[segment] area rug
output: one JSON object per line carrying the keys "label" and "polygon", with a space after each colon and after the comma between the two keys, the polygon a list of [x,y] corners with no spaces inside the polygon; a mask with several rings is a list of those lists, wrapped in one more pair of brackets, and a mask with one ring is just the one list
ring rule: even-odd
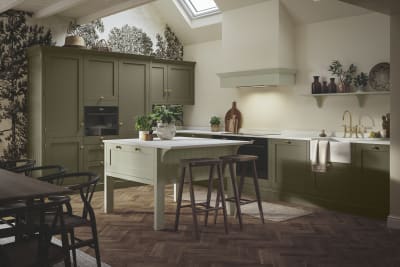
{"label": "area rug", "polygon": [[[293,207],[288,206],[280,204],[267,202],[262,201],[263,212],[264,214],[264,219],[276,222],[280,222],[289,220],[303,216],[307,215],[312,214],[312,211],[306,210],[301,208]],[[242,214],[243,214],[259,218],[259,212],[257,202],[241,206]],[[206,190],[200,187],[195,187],[195,202],[202,202],[206,201]],[[190,201],[190,196],[188,190],[184,190],[182,197],[183,201]],[[215,203],[216,196],[216,192],[212,192],[211,205]]]}
{"label": "area rug", "polygon": [[[96,259],[93,257],[79,250],[77,250],[77,259],[78,267],[96,267]],[[13,237],[9,238],[1,238],[0,241],[0,245],[3,245],[14,241]],[[61,241],[53,237],[52,242],[58,245],[61,245]],[[64,262],[54,265],[54,267],[64,267]],[[111,267],[111,266],[105,263],[102,263],[101,267]],[[0,229],[6,227],[6,225],[1,225],[0,223]]]}

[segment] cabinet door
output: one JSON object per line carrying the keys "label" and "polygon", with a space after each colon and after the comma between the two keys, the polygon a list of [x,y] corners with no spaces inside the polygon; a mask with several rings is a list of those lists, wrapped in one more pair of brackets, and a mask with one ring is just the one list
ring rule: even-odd
{"label": "cabinet door", "polygon": [[80,56],[66,55],[48,55],[44,57],[45,67],[45,71],[44,110],[45,121],[44,130],[46,137],[73,137],[82,135],[83,112],[82,97],[82,60]]}
{"label": "cabinet door", "polygon": [[146,92],[149,82],[149,64],[144,62],[125,60],[121,60],[119,63],[119,119],[120,123],[119,130],[119,134],[121,138],[132,138],[138,136],[134,126],[136,116],[145,114],[146,110]]}
{"label": "cabinet door", "polygon": [[308,158],[309,153],[308,150],[308,146],[306,141],[290,140],[276,140],[269,140],[269,178],[273,179],[275,187],[281,191],[295,193],[303,193],[305,185],[305,178],[309,173],[310,168]]}
{"label": "cabinet door", "polygon": [[118,97],[118,81],[117,74],[118,68],[118,61],[111,57],[102,57],[86,56],[84,59],[84,99],[85,105],[117,105]]}
{"label": "cabinet door", "polygon": [[166,104],[167,102],[167,66],[166,64],[162,64],[152,63],[151,65],[150,82],[150,102],[153,104]]}
{"label": "cabinet door", "polygon": [[68,172],[75,172],[83,170],[82,162],[83,164],[83,152],[82,137],[69,137],[67,138],[47,138],[45,144],[45,156],[44,165],[60,165],[67,169]]}
{"label": "cabinet door", "polygon": [[388,215],[389,209],[389,184],[390,180],[389,167],[390,157],[389,150],[389,146],[378,145],[356,144],[356,165],[359,176],[359,185],[361,206],[378,214],[384,216]]}
{"label": "cabinet door", "polygon": [[99,175],[101,180],[100,179],[101,184],[103,182],[104,170],[104,146],[101,142],[101,144],[91,145],[84,145],[84,152],[83,167],[85,171],[87,171],[95,173]]}
{"label": "cabinet door", "polygon": [[168,102],[171,104],[179,104],[194,105],[194,70],[192,66],[180,65],[168,65],[168,85],[167,90]]}

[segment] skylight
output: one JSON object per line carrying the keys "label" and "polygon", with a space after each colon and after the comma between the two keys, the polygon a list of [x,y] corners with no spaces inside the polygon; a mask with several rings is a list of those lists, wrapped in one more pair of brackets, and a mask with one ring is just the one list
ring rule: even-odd
{"label": "skylight", "polygon": [[214,0],[179,0],[179,1],[185,10],[191,18],[191,19],[195,19],[201,17],[207,16],[219,13],[220,12]]}

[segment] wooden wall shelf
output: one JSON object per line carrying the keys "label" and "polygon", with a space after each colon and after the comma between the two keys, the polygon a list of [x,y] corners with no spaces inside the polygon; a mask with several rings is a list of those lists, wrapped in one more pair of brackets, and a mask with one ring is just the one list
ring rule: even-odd
{"label": "wooden wall shelf", "polygon": [[324,101],[326,97],[347,96],[353,96],[357,97],[358,101],[360,107],[363,107],[365,103],[366,97],[376,95],[390,95],[391,91],[364,91],[360,92],[340,93],[333,93],[313,94],[305,94],[302,96],[310,96],[314,97],[317,103],[318,107],[322,107]]}

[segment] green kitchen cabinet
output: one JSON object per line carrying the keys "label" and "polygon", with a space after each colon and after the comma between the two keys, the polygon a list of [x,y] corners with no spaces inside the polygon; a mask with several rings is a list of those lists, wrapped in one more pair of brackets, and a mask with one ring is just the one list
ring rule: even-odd
{"label": "green kitchen cabinet", "polygon": [[109,56],[102,56],[84,55],[84,61],[83,84],[84,90],[84,102],[85,106],[104,105],[118,105],[118,61],[115,57]]}
{"label": "green kitchen cabinet", "polygon": [[154,62],[151,64],[150,81],[150,102],[153,104],[171,104],[194,105],[194,63],[192,62],[173,63],[169,64],[165,63]]}
{"label": "green kitchen cabinet", "polygon": [[286,192],[291,193],[301,194],[305,192],[306,177],[308,176],[310,171],[309,158],[309,147],[307,141],[297,140],[270,139],[268,145],[268,155],[269,179],[272,179],[273,187],[278,191],[282,193]]}
{"label": "green kitchen cabinet", "polygon": [[75,172],[83,170],[83,155],[84,147],[82,142],[82,138],[78,137],[65,137],[63,138],[46,138],[44,146],[44,156],[43,165],[60,165],[64,167],[69,172]]}
{"label": "green kitchen cabinet", "polygon": [[385,145],[357,144],[355,146],[355,162],[354,162],[358,180],[358,186],[360,198],[360,206],[365,210],[369,211],[371,214],[381,216],[387,216],[389,211],[389,194],[390,172],[389,166],[390,162],[389,146]]}
{"label": "green kitchen cabinet", "polygon": [[146,114],[147,93],[150,75],[149,76],[150,66],[148,62],[123,59],[119,61],[119,127],[119,136],[122,138],[130,138],[137,137],[138,134],[134,126],[136,116]]}
{"label": "green kitchen cabinet", "polygon": [[83,158],[84,156],[83,165],[83,169],[90,172],[97,173],[100,177],[100,183],[104,182],[103,181],[104,165],[104,147],[103,143],[99,143],[97,144],[87,145],[86,143],[84,146],[84,153]]}
{"label": "green kitchen cabinet", "polygon": [[56,54],[49,54],[44,57],[44,66],[45,64],[44,75],[46,78],[44,83],[43,98],[44,108],[43,112],[44,118],[44,129],[47,137],[72,137],[82,135],[83,127],[82,89],[82,57],[76,55]]}

